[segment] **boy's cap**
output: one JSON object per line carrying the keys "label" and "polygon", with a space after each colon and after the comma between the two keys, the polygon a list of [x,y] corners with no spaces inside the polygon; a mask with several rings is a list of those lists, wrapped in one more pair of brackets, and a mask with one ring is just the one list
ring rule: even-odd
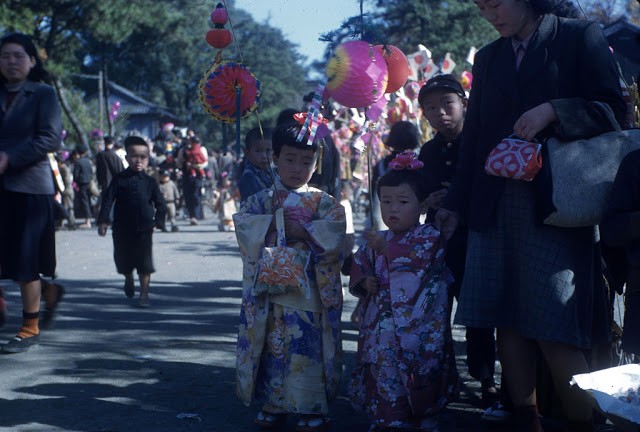
{"label": "boy's cap", "polygon": [[438,75],[429,79],[419,91],[418,100],[419,104],[423,104],[423,100],[427,95],[427,94],[435,90],[447,90],[457,94],[461,97],[466,97],[465,92],[460,82],[451,74],[445,74],[441,75]]}
{"label": "boy's cap", "polygon": [[161,170],[163,171],[160,171],[159,175],[162,176],[170,176],[170,175],[169,171],[165,170]]}

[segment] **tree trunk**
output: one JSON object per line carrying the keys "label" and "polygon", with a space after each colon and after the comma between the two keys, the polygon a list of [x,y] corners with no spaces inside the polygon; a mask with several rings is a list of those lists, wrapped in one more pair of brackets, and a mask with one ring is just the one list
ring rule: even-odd
{"label": "tree trunk", "polygon": [[57,77],[53,77],[53,84],[55,88],[62,108],[69,119],[71,123],[73,128],[80,139],[81,143],[89,147],[87,136],[79,122],[73,111],[70,107],[64,93],[64,87],[61,81]]}

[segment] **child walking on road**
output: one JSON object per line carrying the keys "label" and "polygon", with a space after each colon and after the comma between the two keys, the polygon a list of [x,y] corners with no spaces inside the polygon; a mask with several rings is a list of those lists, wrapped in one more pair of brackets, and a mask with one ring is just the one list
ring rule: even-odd
{"label": "child walking on road", "polygon": [[160,229],[165,227],[166,205],[156,180],[145,173],[149,160],[149,147],[143,138],[136,136],[130,136],[125,139],[124,144],[127,154],[128,168],[116,175],[111,182],[104,196],[98,219],[98,234],[105,237],[110,220],[110,211],[115,202],[112,227],[113,232],[114,258],[117,271],[125,276],[124,291],[128,298],[132,298],[135,293],[133,270],[137,270],[140,284],[140,292],[139,307],[149,307],[149,293],[150,275],[155,271],[152,259],[152,235],[154,226]]}
{"label": "child walking on road", "polygon": [[451,330],[448,318],[448,286],[452,281],[452,277],[444,262],[444,252],[439,231],[431,224],[420,225],[419,216],[426,211],[425,201],[427,193],[422,190],[421,162],[414,159],[415,153],[407,151],[397,156],[388,166],[392,169],[380,179],[376,188],[380,197],[382,220],[390,230],[366,234],[367,243],[356,252],[351,273],[350,292],[364,301],[359,316],[360,329],[358,339],[357,364],[349,384],[349,394],[355,407],[366,412],[372,423],[371,432],[393,427],[437,431],[437,413],[455,396],[457,377]]}
{"label": "child walking on road", "polygon": [[299,415],[296,431],[319,431],[326,426],[329,401],[337,395],[342,366],[341,327],[342,296],[340,276],[341,254],[345,232],[344,208],[333,198],[323,191],[307,186],[318,160],[318,142],[308,145],[306,136],[301,142],[296,141],[301,126],[293,120],[277,127],[272,136],[274,157],[280,176],[273,186],[248,197],[234,217],[236,234],[243,260],[243,293],[237,350],[236,384],[239,397],[248,406],[254,399],[262,405],[255,421],[259,426],[281,430],[287,414]]}

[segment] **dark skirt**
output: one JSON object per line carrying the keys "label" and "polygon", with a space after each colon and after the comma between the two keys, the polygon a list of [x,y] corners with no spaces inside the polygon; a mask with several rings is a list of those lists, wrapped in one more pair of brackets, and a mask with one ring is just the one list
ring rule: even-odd
{"label": "dark skirt", "polygon": [[155,272],[152,257],[152,230],[139,232],[121,231],[113,230],[114,258],[115,264],[118,273],[126,275],[131,274],[135,268],[139,274],[150,274]]}
{"label": "dark skirt", "polygon": [[75,194],[74,210],[76,218],[82,219],[93,218],[91,207],[91,195],[89,190],[90,184],[84,184],[82,185],[78,185],[78,190]]}
{"label": "dark skirt", "polygon": [[471,327],[510,328],[527,338],[564,343],[581,348],[590,348],[594,341],[605,341],[608,337],[607,308],[606,293],[602,278],[598,246],[598,233],[596,227],[576,228],[558,228],[541,224],[536,216],[533,184],[522,181],[507,181],[503,195],[499,202],[494,225],[486,232],[470,231],[466,265],[455,322]]}
{"label": "dark skirt", "polygon": [[39,279],[41,275],[48,277],[54,276],[56,266],[55,241],[55,224],[54,201],[52,196],[21,193],[8,191],[0,191],[0,279],[9,279],[19,282],[27,282]]}

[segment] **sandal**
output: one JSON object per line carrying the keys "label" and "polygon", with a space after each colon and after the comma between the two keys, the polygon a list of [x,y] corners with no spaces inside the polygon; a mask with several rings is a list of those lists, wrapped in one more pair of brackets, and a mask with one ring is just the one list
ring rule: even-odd
{"label": "sandal", "polygon": [[317,415],[305,415],[298,421],[295,430],[298,432],[317,432],[324,431],[330,420],[325,417]]}
{"label": "sandal", "polygon": [[281,425],[285,422],[286,418],[286,414],[282,413],[272,413],[265,411],[261,410],[257,415],[254,421],[255,424],[261,426],[262,428],[273,429]]}

